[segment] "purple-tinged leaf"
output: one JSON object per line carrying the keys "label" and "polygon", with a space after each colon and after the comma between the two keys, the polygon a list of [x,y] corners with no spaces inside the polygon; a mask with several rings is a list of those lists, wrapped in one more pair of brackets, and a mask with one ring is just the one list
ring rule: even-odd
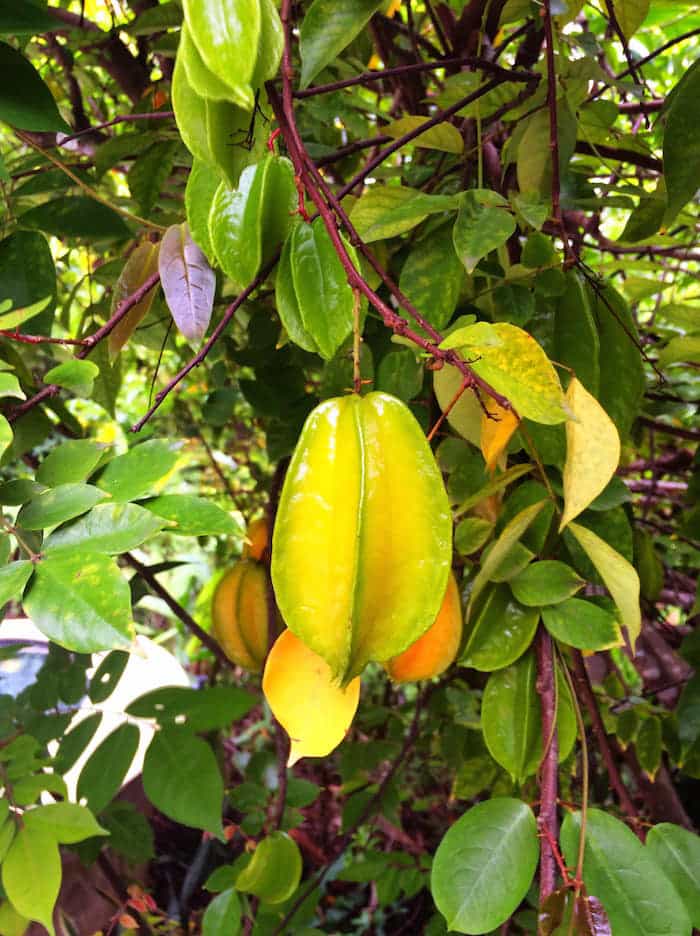
{"label": "purple-tinged leaf", "polygon": [[200,341],[207,330],[211,318],[216,280],[215,275],[204,254],[191,238],[187,224],[182,224],[169,227],[162,240],[159,257],[159,271],[166,300],[176,326],[189,341]]}

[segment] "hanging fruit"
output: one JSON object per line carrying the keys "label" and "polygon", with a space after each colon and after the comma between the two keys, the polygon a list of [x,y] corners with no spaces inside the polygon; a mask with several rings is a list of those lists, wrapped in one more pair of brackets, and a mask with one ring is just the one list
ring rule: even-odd
{"label": "hanging fruit", "polygon": [[269,628],[268,585],[267,572],[264,566],[253,560],[245,559],[238,562],[223,577],[216,588],[212,601],[213,634],[230,660],[242,667],[253,672],[261,672],[267,654]]}
{"label": "hanging fruit", "polygon": [[300,436],[283,488],[273,537],[272,579],[279,608],[288,627],[327,662],[335,678],[345,685],[371,660],[383,662],[402,652],[428,630],[436,618],[446,587],[451,558],[451,516],[441,474],[422,430],[406,405],[388,394],[376,392],[363,397],[354,395],[326,400],[310,414]]}

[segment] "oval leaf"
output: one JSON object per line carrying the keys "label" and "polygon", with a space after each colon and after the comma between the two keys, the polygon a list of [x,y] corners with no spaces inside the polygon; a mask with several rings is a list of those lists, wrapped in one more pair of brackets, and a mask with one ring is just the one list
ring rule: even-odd
{"label": "oval leaf", "polygon": [[216,277],[204,254],[191,238],[187,224],[173,225],[166,231],[161,244],[158,260],[158,266],[165,298],[176,325],[185,338],[193,342],[200,341],[207,330],[212,314]]}
{"label": "oval leaf", "polygon": [[48,829],[25,826],[18,831],[2,865],[2,883],[7,896],[18,913],[44,925],[50,934],[54,936],[52,916],[61,881],[61,863],[56,838]]}
{"label": "oval leaf", "polygon": [[622,645],[623,641],[618,622],[612,614],[589,601],[573,598],[551,607],[542,608],[542,620],[547,629],[556,639],[576,648],[588,651],[596,651]]}
{"label": "oval leaf", "polygon": [[300,882],[302,870],[302,858],[297,843],[285,832],[273,832],[258,843],[250,861],[237,878],[235,885],[237,890],[256,895],[263,903],[276,904],[285,901],[295,892]]}
{"label": "oval leaf", "polygon": [[[130,255],[113,289],[111,315],[116,312],[121,303],[141,287],[158,268],[159,245],[148,242],[140,243]],[[150,309],[156,290],[155,285],[117,324],[110,334],[108,340],[109,353],[113,356],[123,347]]]}

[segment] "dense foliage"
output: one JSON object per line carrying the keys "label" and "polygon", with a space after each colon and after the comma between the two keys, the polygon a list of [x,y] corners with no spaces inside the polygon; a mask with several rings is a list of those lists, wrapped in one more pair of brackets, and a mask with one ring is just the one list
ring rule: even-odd
{"label": "dense foliage", "polygon": [[700,306],[697,190],[700,186],[700,17],[694,3],[640,0],[302,0],[1,0],[0,505],[0,936],[43,925],[50,933],[463,933],[688,936],[700,925],[700,693],[697,576],[700,541]]}

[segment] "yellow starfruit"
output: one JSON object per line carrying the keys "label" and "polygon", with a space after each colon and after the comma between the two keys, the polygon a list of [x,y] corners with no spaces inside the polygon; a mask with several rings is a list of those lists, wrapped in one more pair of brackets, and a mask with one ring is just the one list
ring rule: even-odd
{"label": "yellow starfruit", "polygon": [[451,558],[451,515],[440,471],[420,426],[404,403],[388,394],[376,392],[363,397],[355,395],[330,399],[320,404],[308,417],[290,464],[280,500],[273,537],[272,579],[279,608],[289,629],[328,663],[334,676],[346,685],[371,660],[383,662],[397,655],[418,639],[435,621],[446,587]]}
{"label": "yellow starfruit", "polygon": [[213,595],[211,612],[213,627],[213,634],[229,659],[244,668],[253,672],[261,672],[268,648],[269,618],[267,591],[268,584],[266,568],[255,561],[246,559],[238,562],[222,577]]}

